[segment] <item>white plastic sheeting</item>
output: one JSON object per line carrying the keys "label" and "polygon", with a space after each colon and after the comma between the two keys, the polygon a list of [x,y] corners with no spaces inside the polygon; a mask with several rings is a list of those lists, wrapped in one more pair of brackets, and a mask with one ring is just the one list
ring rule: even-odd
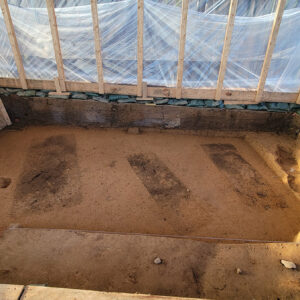
{"label": "white plastic sheeting", "polygon": [[[230,0],[190,0],[187,25],[183,80],[183,86],[196,88],[205,87],[216,87],[221,58]],[[224,83],[224,88],[256,88],[258,83],[276,7],[278,1],[239,0]],[[137,78],[137,0],[100,0],[98,4],[98,10],[101,36],[104,77],[105,83],[136,84]],[[143,78],[149,85],[176,86],[181,10],[181,0],[144,0],[144,64]],[[55,9],[66,78],[67,80],[78,81],[97,82],[97,75],[90,1],[86,0],[55,1]],[[47,11],[44,0],[9,0],[9,6],[27,78],[32,79],[52,79],[57,76],[57,72]],[[300,85],[300,5],[298,0],[287,2],[266,83],[265,89],[271,91],[298,92]],[[0,77],[18,77],[3,18],[0,13]]]}

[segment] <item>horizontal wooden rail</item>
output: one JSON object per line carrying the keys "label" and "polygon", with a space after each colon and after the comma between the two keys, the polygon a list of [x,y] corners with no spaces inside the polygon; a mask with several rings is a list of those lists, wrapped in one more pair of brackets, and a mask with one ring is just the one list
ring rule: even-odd
{"label": "horizontal wooden rail", "polygon": [[[256,94],[256,90],[240,89],[222,89],[221,98],[227,102],[231,101],[234,103],[255,103],[254,100]],[[216,93],[216,88],[186,88],[182,87],[182,97],[189,99],[213,99]],[[275,92],[270,92],[264,91],[262,97],[262,102],[283,102],[296,103],[299,93]],[[112,84],[108,83],[104,83],[104,88],[107,94],[119,94],[136,96],[137,89],[137,85]],[[79,82],[71,81],[65,81],[67,91],[89,92],[93,92],[97,93],[99,91],[99,87],[98,83]],[[150,97],[155,97],[176,98],[176,87],[147,86],[147,95]],[[27,79],[28,89],[40,89],[55,90],[55,84],[53,80],[33,80]],[[0,86],[14,88],[21,88],[19,80],[12,78],[0,78]]]}
{"label": "horizontal wooden rail", "polygon": [[62,54],[61,50],[53,0],[46,0],[55,56],[58,74],[58,78],[50,80],[40,80],[26,79],[22,60],[8,7],[7,0],[0,0],[1,7],[19,75],[20,79],[14,78],[0,78],[0,86],[13,88],[34,89],[42,89],[55,90],[59,92],[67,91],[90,92],[114,94],[121,94],[137,96],[156,97],[198,99],[207,99],[224,100],[225,104],[236,103],[279,102],[300,103],[300,93],[270,92],[264,91],[264,88],[281,21],[286,0],[278,0],[278,3],[265,57],[257,90],[253,89],[231,88],[223,89],[223,82],[226,71],[226,65],[228,57],[232,33],[234,26],[234,20],[238,0],[231,0],[231,2],[225,36],[221,62],[218,79],[217,88],[186,88],[182,86],[186,32],[188,8],[188,0],[183,0],[182,5],[182,12],[180,28],[180,36],[176,87],[149,86],[146,82],[143,82],[143,42],[144,12],[144,0],[137,0],[137,85],[113,84],[105,83],[103,79],[103,65],[101,53],[101,41],[98,14],[97,0],[91,0],[91,9],[92,13],[98,78],[98,82],[93,83],[89,82],[84,82],[66,81],[65,77]]}

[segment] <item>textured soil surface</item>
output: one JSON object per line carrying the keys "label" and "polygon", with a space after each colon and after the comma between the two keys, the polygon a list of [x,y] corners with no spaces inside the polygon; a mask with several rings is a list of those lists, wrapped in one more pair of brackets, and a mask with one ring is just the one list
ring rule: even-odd
{"label": "textured soil surface", "polygon": [[87,129],[72,127],[29,127],[18,131],[1,131],[0,136],[0,229],[4,230],[11,224],[19,224],[23,227],[96,230],[115,232],[146,233],[176,235],[267,240],[293,241],[300,230],[300,203],[288,187],[284,185],[245,141],[240,138],[210,137],[182,134],[151,132],[132,134],[120,129]]}
{"label": "textured soil surface", "polygon": [[[156,237],[109,234],[65,230],[19,229],[12,229],[4,233],[0,240],[0,283],[29,284],[45,284],[49,286],[110,291],[193,297],[201,297],[209,299],[300,299],[300,244],[291,243],[259,244],[232,244],[208,243],[192,240]],[[280,263],[281,258],[293,262],[299,267],[295,270],[287,269]],[[155,264],[153,260],[158,257],[162,260],[162,264]]]}

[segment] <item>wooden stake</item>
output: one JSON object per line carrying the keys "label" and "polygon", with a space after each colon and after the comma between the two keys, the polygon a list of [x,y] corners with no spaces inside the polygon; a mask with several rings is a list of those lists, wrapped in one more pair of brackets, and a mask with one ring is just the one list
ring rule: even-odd
{"label": "wooden stake", "polygon": [[104,94],[104,86],[103,71],[103,67],[101,49],[101,43],[99,26],[98,11],[97,0],[91,0],[91,9],[92,13],[93,25],[94,37],[95,51],[97,66],[98,79],[99,87],[99,92],[100,94]]}
{"label": "wooden stake", "polygon": [[176,96],[177,99],[180,99],[182,96],[182,86],[183,74],[184,60],[184,56],[186,37],[187,18],[188,10],[188,0],[182,0],[182,5],[181,20],[180,31],[179,52],[178,58],[177,75]]}
{"label": "wooden stake", "polygon": [[4,120],[7,126],[10,126],[12,123],[9,117],[2,101],[0,97],[0,114]]}
{"label": "wooden stake", "polygon": [[136,100],[140,100],[145,101],[153,100],[153,98],[152,97],[148,97],[148,89],[147,82],[143,81],[142,87],[143,87],[142,91],[142,95],[141,97],[137,97]]}
{"label": "wooden stake", "polygon": [[300,104],[300,90],[299,93],[298,97],[296,101],[296,104]]}
{"label": "wooden stake", "polygon": [[1,9],[2,9],[3,16],[8,34],[9,39],[13,53],[15,62],[18,72],[21,85],[22,89],[28,89],[27,85],[25,72],[18,44],[16,37],[15,32],[10,13],[8,5],[7,0],[0,0]]}
{"label": "wooden stake", "polygon": [[255,100],[256,103],[260,102],[262,99],[263,94],[266,80],[272,57],[272,56],[276,43],[277,36],[279,31],[280,25],[282,18],[286,1],[287,0],[278,0],[278,3],[272,28],[270,35],[268,44],[262,69],[261,72],[260,79],[258,85],[257,92]]}
{"label": "wooden stake", "polygon": [[220,100],[222,91],[224,78],[225,76],[228,57],[229,56],[230,46],[234,24],[234,23],[238,1],[239,0],[231,0],[228,17],[224,42],[219,73],[218,78],[216,93],[215,100]]}
{"label": "wooden stake", "polygon": [[60,81],[62,91],[66,91],[65,82],[65,75],[64,71],[63,62],[60,44],[58,31],[54,5],[54,0],[46,0],[48,13],[49,21],[50,25],[53,44],[56,62],[57,65],[58,77]]}
{"label": "wooden stake", "polygon": [[144,16],[144,0],[138,0],[138,12],[137,31],[138,29],[137,35],[138,33],[137,40],[137,96],[141,97],[143,94],[143,36]]}

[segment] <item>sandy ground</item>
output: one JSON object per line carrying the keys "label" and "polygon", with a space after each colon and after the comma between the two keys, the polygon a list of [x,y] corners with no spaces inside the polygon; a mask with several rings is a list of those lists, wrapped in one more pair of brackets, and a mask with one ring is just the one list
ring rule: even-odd
{"label": "sandy ground", "polygon": [[0,228],[5,229],[11,224],[17,223],[24,227],[99,230],[115,232],[131,232],[179,235],[293,241],[300,230],[300,204],[293,194],[268,167],[265,163],[243,139],[235,138],[210,137],[150,132],[139,134],[130,134],[122,130],[102,129],[87,129],[71,127],[29,127],[20,131],[1,131],[0,136],[0,176],[2,180],[0,191]]}
{"label": "sandy ground", "polygon": [[[285,173],[287,176],[286,180],[289,186],[294,192],[300,200],[300,168],[297,161],[296,157],[300,147],[300,143],[298,146],[297,144],[297,140],[292,137],[283,136],[275,135],[276,134],[261,133],[259,136],[259,142],[263,148],[268,154],[273,156],[275,161]],[[253,137],[256,141],[258,140],[256,135],[251,132],[248,136]],[[300,164],[300,159],[298,163]]]}
{"label": "sandy ground", "polygon": [[[299,269],[293,270],[287,269],[280,263],[281,259],[289,260],[300,266],[300,244],[291,243],[261,244],[241,244],[237,245],[216,243],[206,243],[197,241],[168,238],[95,233],[89,233],[80,231],[28,229],[14,229],[6,232],[0,239],[0,283],[29,284],[46,284],[50,286],[120,292],[124,292],[193,297],[201,297],[209,299],[300,299],[300,274]],[[162,264],[153,264],[156,257],[161,258]],[[241,274],[237,274],[237,268],[241,269]]]}

